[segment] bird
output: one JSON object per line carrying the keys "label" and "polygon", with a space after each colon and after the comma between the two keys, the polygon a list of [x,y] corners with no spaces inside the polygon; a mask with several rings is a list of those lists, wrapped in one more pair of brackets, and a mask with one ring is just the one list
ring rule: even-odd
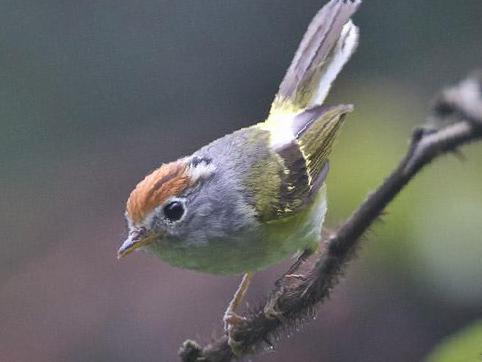
{"label": "bird", "polygon": [[243,275],[241,282],[229,304],[223,318],[225,329],[231,339],[230,330],[244,318],[236,313],[245,296],[254,273],[289,258],[297,253],[310,253],[318,248],[327,207],[325,182],[329,169],[329,157],[346,115],[354,109],[351,104],[330,106],[323,104],[333,82],[358,46],[359,30],[350,19],[361,5],[361,0],[331,0],[319,10],[309,25],[275,96],[266,119],[249,127],[243,128],[215,140],[190,155],[162,164],[137,184],[128,197],[125,215],[129,235],[117,252],[118,259],[136,250],[142,250],[155,255],[173,266],[214,274],[229,275]]}

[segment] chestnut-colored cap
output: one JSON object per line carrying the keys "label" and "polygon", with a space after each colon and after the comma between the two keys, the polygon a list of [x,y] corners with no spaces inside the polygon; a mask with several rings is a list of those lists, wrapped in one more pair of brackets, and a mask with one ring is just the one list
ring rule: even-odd
{"label": "chestnut-colored cap", "polygon": [[142,222],[148,214],[171,197],[176,196],[192,185],[192,179],[188,171],[189,167],[181,160],[164,164],[147,176],[139,183],[131,193],[127,202],[127,215],[134,224],[138,224]]}

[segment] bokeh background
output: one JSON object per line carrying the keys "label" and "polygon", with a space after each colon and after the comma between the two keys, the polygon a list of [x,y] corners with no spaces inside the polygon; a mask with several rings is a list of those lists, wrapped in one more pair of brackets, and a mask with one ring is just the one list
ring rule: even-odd
{"label": "bokeh background", "polygon": [[[125,234],[123,215],[126,197],[137,181],[161,163],[188,154],[207,142],[263,118],[305,28],[324,0],[245,1],[123,0],[69,1],[1,0],[0,5],[0,355],[1,361],[175,361],[180,342],[190,337],[207,343],[213,335],[222,334],[221,315],[240,278],[211,276],[173,268],[150,256],[138,254],[117,262],[116,251]],[[482,145],[465,147],[466,162],[447,156],[423,172],[390,206],[383,223],[378,223],[367,237],[358,259],[349,266],[345,280],[334,290],[331,300],[320,308],[318,317],[276,347],[276,352],[253,357],[254,361],[412,361],[424,360],[434,348],[452,335],[482,318]],[[447,0],[401,1],[366,0],[354,21],[361,27],[361,46],[338,81],[328,103],[354,103],[357,111],[350,116],[336,148],[328,181],[330,207],[327,228],[335,228],[388,173],[404,152],[411,129],[425,119],[431,97],[442,86],[453,83],[473,69],[482,66],[482,2],[478,0],[452,1]],[[258,274],[248,298],[252,305],[258,303],[287,263]]]}

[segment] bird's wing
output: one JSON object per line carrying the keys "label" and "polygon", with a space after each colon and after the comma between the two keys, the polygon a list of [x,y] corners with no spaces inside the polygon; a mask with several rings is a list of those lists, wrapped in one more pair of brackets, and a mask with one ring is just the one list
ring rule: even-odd
{"label": "bird's wing", "polygon": [[[293,215],[308,205],[323,184],[329,169],[328,159],[336,136],[343,123],[345,114],[352,110],[352,106],[348,105],[330,106],[317,106],[300,113],[293,118],[291,122],[292,139],[284,141],[284,143],[277,142],[275,138],[271,138],[272,142],[271,147],[279,158],[283,166],[280,177],[277,196],[272,198],[263,215],[263,221],[275,220]],[[264,125],[265,129],[271,132],[275,123],[270,121]]]}
{"label": "bird's wing", "polygon": [[275,97],[270,111],[272,115],[281,112],[295,112],[322,104],[328,93],[332,83],[355,50],[358,43],[358,28],[349,20],[361,4],[361,0],[331,0],[314,17],[307,30],[292,61]]}
{"label": "bird's wing", "polygon": [[[328,159],[335,137],[343,122],[344,115],[352,110],[352,106],[343,105],[332,107],[321,106],[333,82],[358,45],[358,28],[349,20],[361,4],[361,0],[331,0],[318,12],[310,24],[274,99],[268,119],[255,127],[259,132],[268,131],[270,147],[281,166],[277,169],[273,168],[273,163],[260,158],[257,165],[252,168],[256,170],[253,177],[249,177],[249,188],[256,196],[256,209],[260,219],[267,222],[291,216],[308,205],[322,185],[328,173]],[[278,178],[273,172],[281,173]]]}

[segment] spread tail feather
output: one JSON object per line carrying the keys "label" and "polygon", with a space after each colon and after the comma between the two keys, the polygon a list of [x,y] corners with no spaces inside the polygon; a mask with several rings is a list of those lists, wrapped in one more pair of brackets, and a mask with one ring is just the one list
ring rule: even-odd
{"label": "spread tail feather", "polygon": [[328,93],[332,83],[355,50],[358,43],[358,28],[349,20],[361,4],[361,0],[330,0],[316,15],[310,24],[290,65],[272,105],[270,114],[282,111],[295,112],[322,104]]}

